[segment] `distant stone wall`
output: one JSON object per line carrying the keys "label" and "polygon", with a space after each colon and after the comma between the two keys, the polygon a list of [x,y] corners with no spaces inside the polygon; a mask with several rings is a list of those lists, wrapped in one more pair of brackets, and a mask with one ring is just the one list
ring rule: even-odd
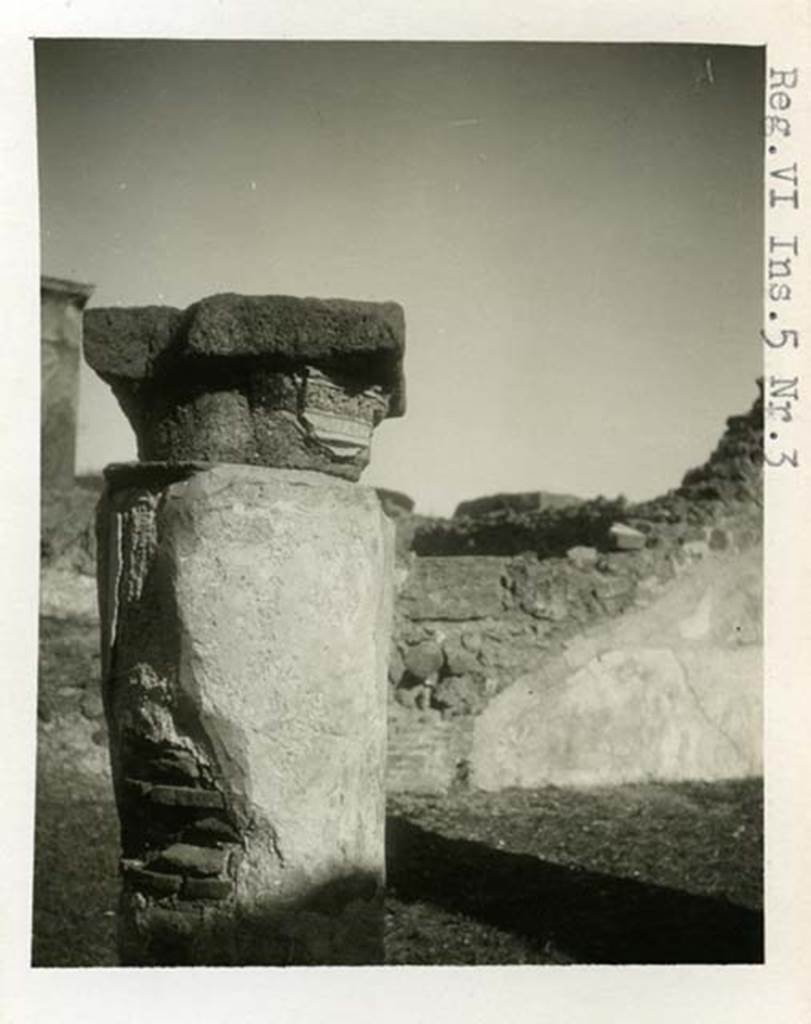
{"label": "distant stone wall", "polygon": [[44,276],[41,280],[41,475],[44,488],[69,488],[74,481],[77,428],[77,414],[82,333],[82,310],[92,290],[92,286]]}

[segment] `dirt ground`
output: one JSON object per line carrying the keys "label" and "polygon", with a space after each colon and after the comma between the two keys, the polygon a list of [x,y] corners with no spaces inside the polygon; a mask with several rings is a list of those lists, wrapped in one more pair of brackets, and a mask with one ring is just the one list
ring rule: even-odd
{"label": "dirt ground", "polygon": [[[650,784],[583,790],[549,788],[486,794],[461,790],[444,796],[393,796],[389,799],[387,833],[386,961],[390,964],[726,963],[762,960],[763,820],[760,779],[706,784]],[[80,621],[42,629],[33,938],[32,961],[35,966],[115,966],[115,908],[117,897],[117,823],[108,781],[97,770],[105,757],[100,724],[76,716],[63,728],[58,696],[78,680],[97,677],[95,625]],[[76,753],[84,743],[90,752],[85,758]]]}

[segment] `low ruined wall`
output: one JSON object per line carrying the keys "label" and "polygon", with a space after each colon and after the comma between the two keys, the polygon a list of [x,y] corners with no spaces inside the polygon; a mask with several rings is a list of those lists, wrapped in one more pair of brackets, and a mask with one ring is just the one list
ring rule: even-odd
{"label": "low ruined wall", "polygon": [[470,777],[475,720],[517,680],[562,657],[575,639],[606,623],[621,622],[635,611],[650,606],[709,561],[734,559],[741,553],[755,549],[759,541],[758,510],[745,509],[702,527],[686,524],[659,530],[652,526],[644,548],[606,552],[575,545],[564,558],[473,556],[412,558],[398,596],[394,646],[390,661],[389,789],[441,791]]}

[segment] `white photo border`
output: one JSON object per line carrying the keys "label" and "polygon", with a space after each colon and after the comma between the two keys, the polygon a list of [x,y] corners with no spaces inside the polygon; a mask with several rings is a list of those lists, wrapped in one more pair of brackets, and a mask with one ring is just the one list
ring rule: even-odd
{"label": "white photo border", "polygon": [[[0,110],[0,207],[3,225],[2,280],[6,328],[0,374],[6,428],[0,432],[6,481],[0,512],[0,552],[7,582],[2,621],[7,714],[0,717],[7,768],[4,795],[5,836],[0,867],[0,1018],[15,1022],[232,1021],[470,1022],[625,1022],[739,1024],[766,1019],[792,1024],[811,1020],[811,895],[807,867],[811,850],[811,745],[808,741],[806,667],[811,661],[809,545],[802,511],[811,508],[809,417],[805,406],[806,352],[811,344],[811,280],[804,257],[811,234],[805,231],[811,111],[811,9],[800,0],[606,1],[573,0],[544,9],[529,0],[496,6],[487,0],[403,4],[329,0],[281,4],[239,0],[143,0],[138,4],[69,1],[13,4],[0,15],[0,60],[5,88]],[[767,389],[770,376],[799,378],[799,400],[793,405],[790,439],[800,464],[766,471],[767,801],[766,964],[754,966],[224,969],[35,969],[30,967],[37,619],[39,415],[39,244],[33,42],[34,37],[253,39],[406,39],[722,43],[767,46],[766,69],[799,69],[799,84],[792,94],[792,134],[782,153],[798,165],[799,209],[768,207],[769,174],[777,165],[766,155],[766,236],[798,237],[790,327],[799,331],[799,348],[764,346]]]}

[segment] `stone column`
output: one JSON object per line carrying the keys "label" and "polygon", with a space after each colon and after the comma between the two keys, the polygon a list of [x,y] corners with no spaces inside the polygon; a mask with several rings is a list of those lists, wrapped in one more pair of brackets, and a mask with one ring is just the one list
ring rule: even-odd
{"label": "stone column", "polygon": [[103,689],[122,842],[119,944],[123,964],[356,964],[381,962],[384,867],[386,682],[391,612],[392,529],[374,492],[355,483],[368,460],[372,430],[381,419],[404,411],[402,311],[397,305],[226,295],[207,298],[184,311],[159,307],[96,309],[87,314],[85,350],[89,363],[111,385],[138,436],[139,463],[109,466],[98,518]]}
{"label": "stone column", "polygon": [[77,411],[79,392],[79,371],[82,334],[82,312],[94,286],[50,277],[42,277],[40,285],[41,335],[41,476],[43,488],[68,488],[74,484],[77,431]]}

